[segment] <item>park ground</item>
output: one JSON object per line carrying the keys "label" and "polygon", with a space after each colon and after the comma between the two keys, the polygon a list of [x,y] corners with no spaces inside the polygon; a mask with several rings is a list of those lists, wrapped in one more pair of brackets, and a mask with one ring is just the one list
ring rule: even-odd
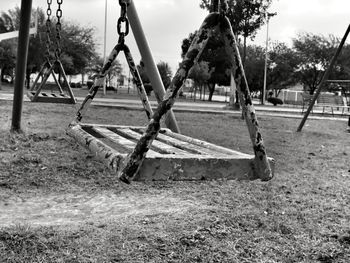
{"label": "park ground", "polygon": [[[350,145],[346,122],[331,120],[309,120],[301,133],[295,132],[300,119],[265,116],[258,116],[269,156],[276,160],[275,176],[270,182],[246,181],[150,182],[134,182],[130,185],[123,184],[90,153],[65,134],[65,129],[74,116],[77,106],[25,103],[23,108],[22,123],[24,134],[10,134],[12,101],[0,101],[0,262],[288,262],[350,262]],[[252,152],[246,125],[239,116],[193,113],[176,113],[178,122],[184,134],[247,153]],[[143,112],[92,106],[85,122],[131,125],[143,125],[147,123]]]}

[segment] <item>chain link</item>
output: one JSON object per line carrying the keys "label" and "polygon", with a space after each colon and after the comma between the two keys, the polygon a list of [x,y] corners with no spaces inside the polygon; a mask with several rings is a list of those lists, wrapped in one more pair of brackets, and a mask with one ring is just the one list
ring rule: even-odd
{"label": "chain link", "polygon": [[59,59],[61,54],[61,47],[60,43],[61,39],[61,31],[62,27],[61,23],[62,13],[61,5],[63,4],[63,0],[57,0],[58,8],[56,12],[57,21],[56,26],[56,46],[55,55],[56,59]]}
{"label": "chain link", "polygon": [[[119,4],[121,7],[121,12],[117,22],[117,32],[119,36],[119,43],[124,43],[124,39],[129,33],[129,21],[127,17],[127,11],[128,1],[126,0],[119,0]],[[124,23],[124,31],[122,30],[123,26]]]}
{"label": "chain link", "polygon": [[49,62],[50,58],[50,50],[52,42],[50,37],[51,33],[51,18],[52,12],[51,8],[52,0],[47,0],[47,11],[46,30],[46,58]]}
{"label": "chain link", "polygon": [[220,0],[220,14],[222,15],[226,15],[229,9],[229,5],[227,0]]}
{"label": "chain link", "polygon": [[218,12],[219,8],[219,0],[211,0],[211,12]]}

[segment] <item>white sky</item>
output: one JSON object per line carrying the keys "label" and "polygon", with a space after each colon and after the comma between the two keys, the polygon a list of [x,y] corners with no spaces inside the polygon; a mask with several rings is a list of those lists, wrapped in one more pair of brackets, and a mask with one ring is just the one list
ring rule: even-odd
{"label": "white sky", "polygon": [[[199,8],[200,0],[134,0],[135,4],[147,38],[156,62],[162,61],[169,62],[174,72],[181,59],[181,41],[192,32],[199,28],[208,12]],[[350,21],[350,0],[274,0],[269,12],[277,12],[277,16],[271,18],[269,26],[269,37],[271,41],[279,41],[291,44],[291,39],[302,31],[326,35],[332,34],[339,37],[343,36]],[[62,7],[63,11],[63,17],[77,23],[96,27],[96,37],[100,53],[103,53],[104,14],[105,6],[105,0],[65,0]],[[107,54],[111,50],[117,41],[116,22],[120,12],[118,0],[107,0],[108,6],[107,21]],[[126,40],[133,54],[136,64],[141,59],[131,33]],[[21,0],[1,0],[0,10],[5,11],[20,5]],[[266,37],[266,26],[259,31],[254,43],[265,46]],[[48,2],[44,0],[33,0],[33,8],[40,6],[45,10]],[[123,59],[118,59],[124,64]],[[56,8],[54,2],[52,8]]]}

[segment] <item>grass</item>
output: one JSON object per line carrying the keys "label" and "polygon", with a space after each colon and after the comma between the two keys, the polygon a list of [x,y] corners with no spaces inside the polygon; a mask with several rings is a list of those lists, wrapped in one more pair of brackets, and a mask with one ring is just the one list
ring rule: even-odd
{"label": "grass", "polygon": [[[75,106],[24,103],[23,118],[24,134],[10,134],[11,102],[0,101],[0,132],[0,226],[0,262],[288,262],[350,262],[350,198],[349,133],[345,132],[347,122],[309,120],[302,133],[295,133],[298,122],[294,119],[263,117],[259,118],[269,156],[277,160],[275,178],[269,182],[206,181],[194,182],[153,182],[124,185],[87,151],[66,135],[64,130],[74,115]],[[207,114],[178,113],[177,118],[184,134],[248,153],[252,152],[247,130],[244,122],[238,117]],[[89,122],[134,125],[146,125],[145,117],[143,112],[92,107],[85,121]]]}

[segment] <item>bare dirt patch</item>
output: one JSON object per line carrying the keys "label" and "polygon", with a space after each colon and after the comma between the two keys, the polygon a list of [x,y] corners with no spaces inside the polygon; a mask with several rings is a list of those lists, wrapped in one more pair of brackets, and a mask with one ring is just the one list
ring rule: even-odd
{"label": "bare dirt patch", "polygon": [[130,217],[140,217],[163,214],[182,214],[201,205],[197,202],[167,196],[163,194],[152,195],[148,194],[127,193],[99,192],[101,193],[87,194],[82,193],[76,194],[66,194],[42,195],[34,197],[24,198],[12,198],[6,201],[0,201],[0,227],[9,226],[19,224],[28,224],[34,226],[67,225],[76,225],[88,222],[114,221]]}

